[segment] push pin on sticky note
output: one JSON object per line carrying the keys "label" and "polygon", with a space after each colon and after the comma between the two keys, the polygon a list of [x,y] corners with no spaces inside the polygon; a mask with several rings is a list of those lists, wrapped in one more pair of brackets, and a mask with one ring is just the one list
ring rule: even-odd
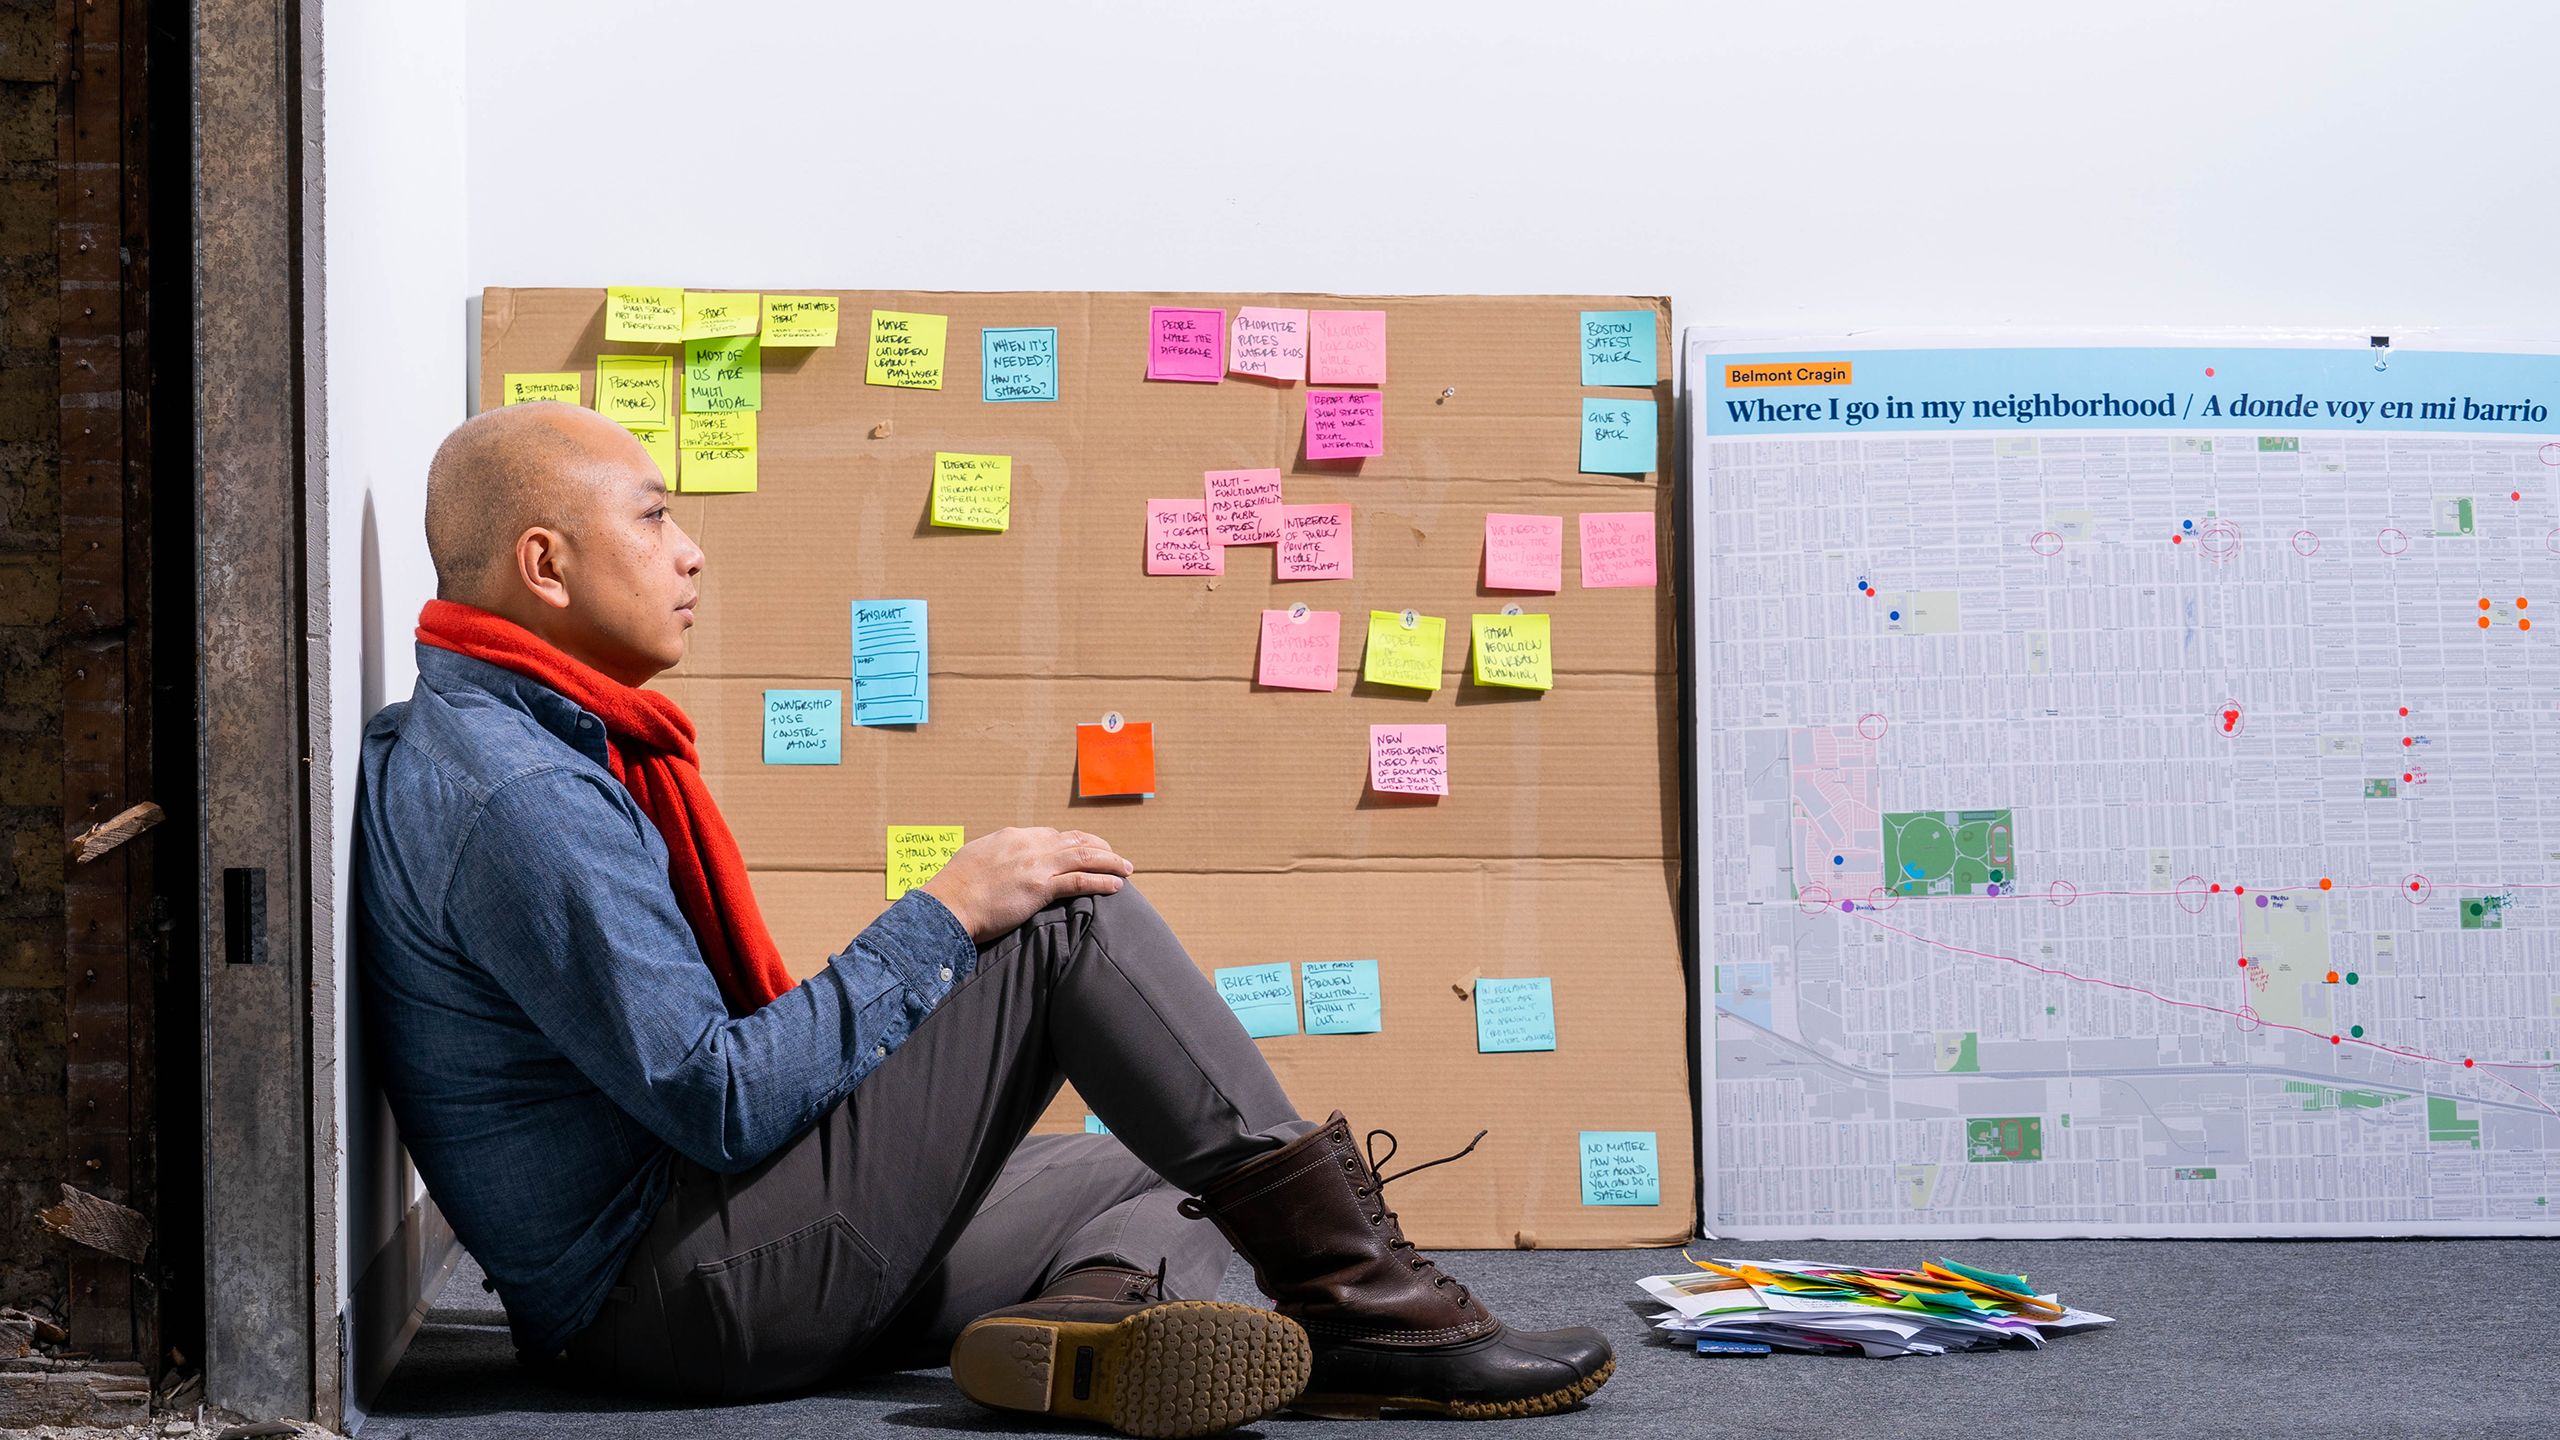
{"label": "push pin on sticky note", "polygon": [[1399,623],[1405,630],[1413,630],[1417,625],[1420,618],[1418,611],[1411,608],[1407,608],[1399,613]]}
{"label": "push pin on sticky note", "polygon": [[1306,623],[1311,612],[1310,608],[1305,602],[1297,602],[1290,607],[1288,612],[1290,623],[1302,625]]}
{"label": "push pin on sticky note", "polygon": [[1504,605],[1499,613],[1505,616],[1518,616],[1523,613],[1520,606],[1516,602]]}

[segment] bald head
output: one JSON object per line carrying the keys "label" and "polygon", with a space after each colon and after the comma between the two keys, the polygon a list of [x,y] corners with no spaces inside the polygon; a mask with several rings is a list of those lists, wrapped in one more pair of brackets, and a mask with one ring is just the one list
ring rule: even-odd
{"label": "bald head", "polygon": [[515,544],[528,529],[545,526],[575,536],[585,515],[599,500],[662,483],[644,448],[619,425],[584,407],[549,401],[506,406],[479,414],[455,429],[440,446],[428,470],[425,529],[441,597],[493,609],[514,570]]}

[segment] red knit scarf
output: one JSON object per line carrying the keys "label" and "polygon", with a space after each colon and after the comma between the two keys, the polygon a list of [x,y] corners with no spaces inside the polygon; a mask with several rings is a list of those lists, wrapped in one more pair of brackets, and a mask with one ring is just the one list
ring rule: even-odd
{"label": "red knit scarf", "polygon": [[573,658],[509,620],[476,608],[439,599],[426,603],[416,633],[418,641],[481,660],[546,685],[599,717],[605,727],[609,768],[656,827],[668,850],[668,877],[677,902],[733,1016],[750,1014],[794,986],[757,906],[742,855],[700,773],[693,724],[681,708],[666,695],[623,685]]}

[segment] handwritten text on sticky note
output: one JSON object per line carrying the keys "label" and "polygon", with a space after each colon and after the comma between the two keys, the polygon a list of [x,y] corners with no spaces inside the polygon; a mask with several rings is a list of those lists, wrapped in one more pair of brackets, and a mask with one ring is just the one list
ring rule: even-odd
{"label": "handwritten text on sticky note", "polygon": [[942,315],[874,310],[871,319],[865,376],[865,384],[902,388],[941,390],[946,349],[947,317]]}
{"label": "handwritten text on sticky note", "polygon": [[503,404],[508,406],[537,401],[550,401],[576,405],[581,403],[584,376],[578,372],[543,372],[539,373],[507,373],[503,379]]}
{"label": "handwritten text on sticky note", "polygon": [[597,410],[633,430],[664,428],[673,422],[672,357],[648,355],[599,355],[597,359]]}
{"label": "handwritten text on sticky note", "polygon": [[1650,587],[1658,583],[1655,520],[1653,511],[1633,512],[1585,512],[1579,516],[1582,588],[1607,588]]}
{"label": "handwritten text on sticky note", "polygon": [[855,724],[867,726],[918,724],[929,722],[929,657],[927,601],[917,600],[854,600],[850,607]]}
{"label": "handwritten text on sticky note", "polygon": [[1059,396],[1056,327],[990,327],[982,329],[982,399],[987,402],[1029,402],[1056,401]]}
{"label": "handwritten text on sticky note", "polygon": [[1384,454],[1384,400],[1381,392],[1310,390],[1306,393],[1307,407],[1304,453],[1311,460],[1367,457]]}
{"label": "handwritten text on sticky note", "polygon": [[1210,528],[1214,542],[1220,546],[1270,543],[1279,539],[1279,511],[1283,493],[1282,472],[1276,468],[1204,471],[1204,481]]}
{"label": "handwritten text on sticky note", "polygon": [[678,287],[612,287],[608,289],[603,338],[609,341],[648,342],[675,342],[683,336],[683,291]]}
{"label": "handwritten text on sticky note", "polygon": [[1371,725],[1370,788],[1380,793],[1443,795],[1448,793],[1446,724],[1420,725]]}
{"label": "handwritten text on sticky note", "polygon": [[683,338],[690,339],[747,336],[757,335],[760,322],[759,295],[748,293],[686,291],[683,298]]}
{"label": "handwritten text on sticky note", "polygon": [[640,443],[656,466],[662,479],[671,490],[677,488],[679,469],[679,449],[678,430],[673,424],[654,428],[630,429],[629,433]]}
{"label": "handwritten text on sticky note", "polygon": [[1262,307],[1242,307],[1237,311],[1231,329],[1229,369],[1234,373],[1287,381],[1304,380],[1307,368],[1308,311]]}
{"label": "handwritten text on sticky note", "polygon": [[1652,311],[1585,311],[1580,313],[1581,353],[1581,384],[1588,386],[1652,386],[1658,382],[1656,351],[1656,314]]}
{"label": "handwritten text on sticky note", "polygon": [[1580,472],[1637,475],[1652,473],[1655,467],[1657,434],[1657,403],[1651,400],[1638,401],[1584,397],[1580,462]]}
{"label": "handwritten text on sticky note", "polygon": [[710,414],[760,410],[761,406],[761,371],[760,342],[753,336],[685,340],[684,345],[684,408],[687,413]]}
{"label": "handwritten text on sticky note", "polygon": [[1196,499],[1152,499],[1146,502],[1146,573],[1150,575],[1223,575],[1223,552],[1211,539],[1205,501]]}
{"label": "handwritten text on sticky note", "polygon": [[1550,977],[1479,979],[1474,994],[1479,1052],[1486,1053],[1553,1051],[1556,1047],[1556,1029]]}
{"label": "handwritten text on sticky note", "polygon": [[1152,307],[1150,314],[1147,379],[1214,383],[1224,379],[1224,310]]}
{"label": "handwritten text on sticky note", "polygon": [[1249,1037],[1263,1038],[1298,1034],[1297,1004],[1290,964],[1278,963],[1216,968],[1213,979],[1219,994],[1242,1023]]}
{"label": "handwritten text on sticky note", "polygon": [[1007,456],[936,452],[931,523],[938,526],[1002,532],[1009,524],[1011,458]]}
{"label": "handwritten text on sticky note", "polygon": [[1472,615],[1474,682],[1479,685],[1538,690],[1553,688],[1550,616],[1543,614],[1497,615]]}
{"label": "handwritten text on sticky note", "polygon": [[1410,629],[1403,624],[1401,612],[1371,611],[1362,675],[1367,682],[1437,691],[1440,687],[1445,639],[1445,620],[1441,617],[1417,615]]}
{"label": "handwritten text on sticky note", "polygon": [[1386,315],[1382,310],[1346,311],[1316,310],[1309,313],[1308,380],[1318,384],[1383,384],[1386,379]]}
{"label": "handwritten text on sticky note", "polygon": [[1494,589],[1556,592],[1561,588],[1562,518],[1558,516],[1492,513],[1485,516],[1485,586]]}
{"label": "handwritten text on sticky note", "polygon": [[1279,535],[1274,574],[1277,580],[1350,579],[1353,575],[1352,506],[1347,502],[1327,505],[1283,505],[1279,507]]}
{"label": "handwritten text on sticky note", "polygon": [[1340,612],[1304,610],[1293,617],[1293,610],[1265,610],[1261,612],[1260,642],[1257,669],[1258,682],[1267,687],[1330,691],[1338,688]]}
{"label": "handwritten text on sticky note", "polygon": [[1307,961],[1300,967],[1306,1032],[1310,1035],[1340,1035],[1378,1033],[1383,1025],[1378,963],[1374,960]]}
{"label": "handwritten text on sticky note", "polygon": [[1652,1206],[1660,1203],[1658,1161],[1655,1132],[1579,1132],[1582,1201],[1586,1205]]}
{"label": "handwritten text on sticky note", "polygon": [[752,410],[721,414],[684,414],[680,426],[679,489],[684,493],[742,493],[756,490],[758,477],[757,416]]}
{"label": "handwritten text on sticky note", "polygon": [[838,344],[840,303],[836,296],[764,295],[761,340],[767,348],[831,348]]}
{"label": "handwritten text on sticky note", "polygon": [[767,765],[839,764],[842,722],[841,691],[827,690],[764,690],[763,759]]}
{"label": "handwritten text on sticky note", "polygon": [[886,826],[885,898],[892,901],[933,879],[965,841],[965,827],[953,825],[904,826]]}
{"label": "handwritten text on sticky note", "polygon": [[1081,798],[1153,795],[1156,783],[1152,722],[1124,722],[1116,732],[1106,724],[1080,724],[1076,726],[1078,793]]}

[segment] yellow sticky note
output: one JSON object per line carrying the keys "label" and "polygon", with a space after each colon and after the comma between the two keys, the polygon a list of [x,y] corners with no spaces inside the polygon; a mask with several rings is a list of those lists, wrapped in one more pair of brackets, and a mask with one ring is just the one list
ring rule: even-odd
{"label": "yellow sticky note", "polygon": [[672,358],[667,356],[599,355],[597,359],[596,409],[604,415],[634,430],[663,428],[670,424],[674,406],[672,402]]}
{"label": "yellow sticky note", "polygon": [[679,487],[683,493],[748,493],[757,489],[756,414],[745,411],[715,414],[686,413],[681,417]]}
{"label": "yellow sticky note", "polygon": [[683,338],[683,293],[679,287],[608,287],[604,337],[607,341],[673,342]]}
{"label": "yellow sticky note", "polygon": [[1010,493],[1010,456],[936,453],[932,523],[939,526],[1002,532],[1008,528]]}
{"label": "yellow sticky note", "polygon": [[503,378],[503,405],[512,405],[534,401],[556,401],[575,405],[581,403],[584,376],[577,372],[552,373],[508,373]]}
{"label": "yellow sticky note", "polygon": [[886,898],[893,901],[935,877],[965,840],[964,826],[887,826]]}
{"label": "yellow sticky note", "polygon": [[872,385],[941,390],[946,344],[947,316],[887,311],[873,311],[872,315],[865,381]]}
{"label": "yellow sticky note", "polygon": [[838,335],[839,301],[833,296],[767,295],[763,297],[762,342],[767,347],[835,347]]}
{"label": "yellow sticky note", "polygon": [[678,473],[678,438],[676,429],[671,425],[648,429],[630,429],[629,433],[642,444],[670,489],[676,488]]}
{"label": "yellow sticky note", "polygon": [[758,295],[753,293],[686,291],[682,296],[683,339],[750,336],[758,333],[761,313]]}
{"label": "yellow sticky note", "polygon": [[1477,685],[1546,690],[1553,686],[1550,616],[1545,614],[1491,615],[1472,615],[1474,680]]}
{"label": "yellow sticky note", "polygon": [[1445,619],[1438,617],[1415,615],[1411,629],[1404,626],[1403,613],[1372,610],[1362,672],[1365,681],[1435,691],[1440,688],[1445,637]]}

